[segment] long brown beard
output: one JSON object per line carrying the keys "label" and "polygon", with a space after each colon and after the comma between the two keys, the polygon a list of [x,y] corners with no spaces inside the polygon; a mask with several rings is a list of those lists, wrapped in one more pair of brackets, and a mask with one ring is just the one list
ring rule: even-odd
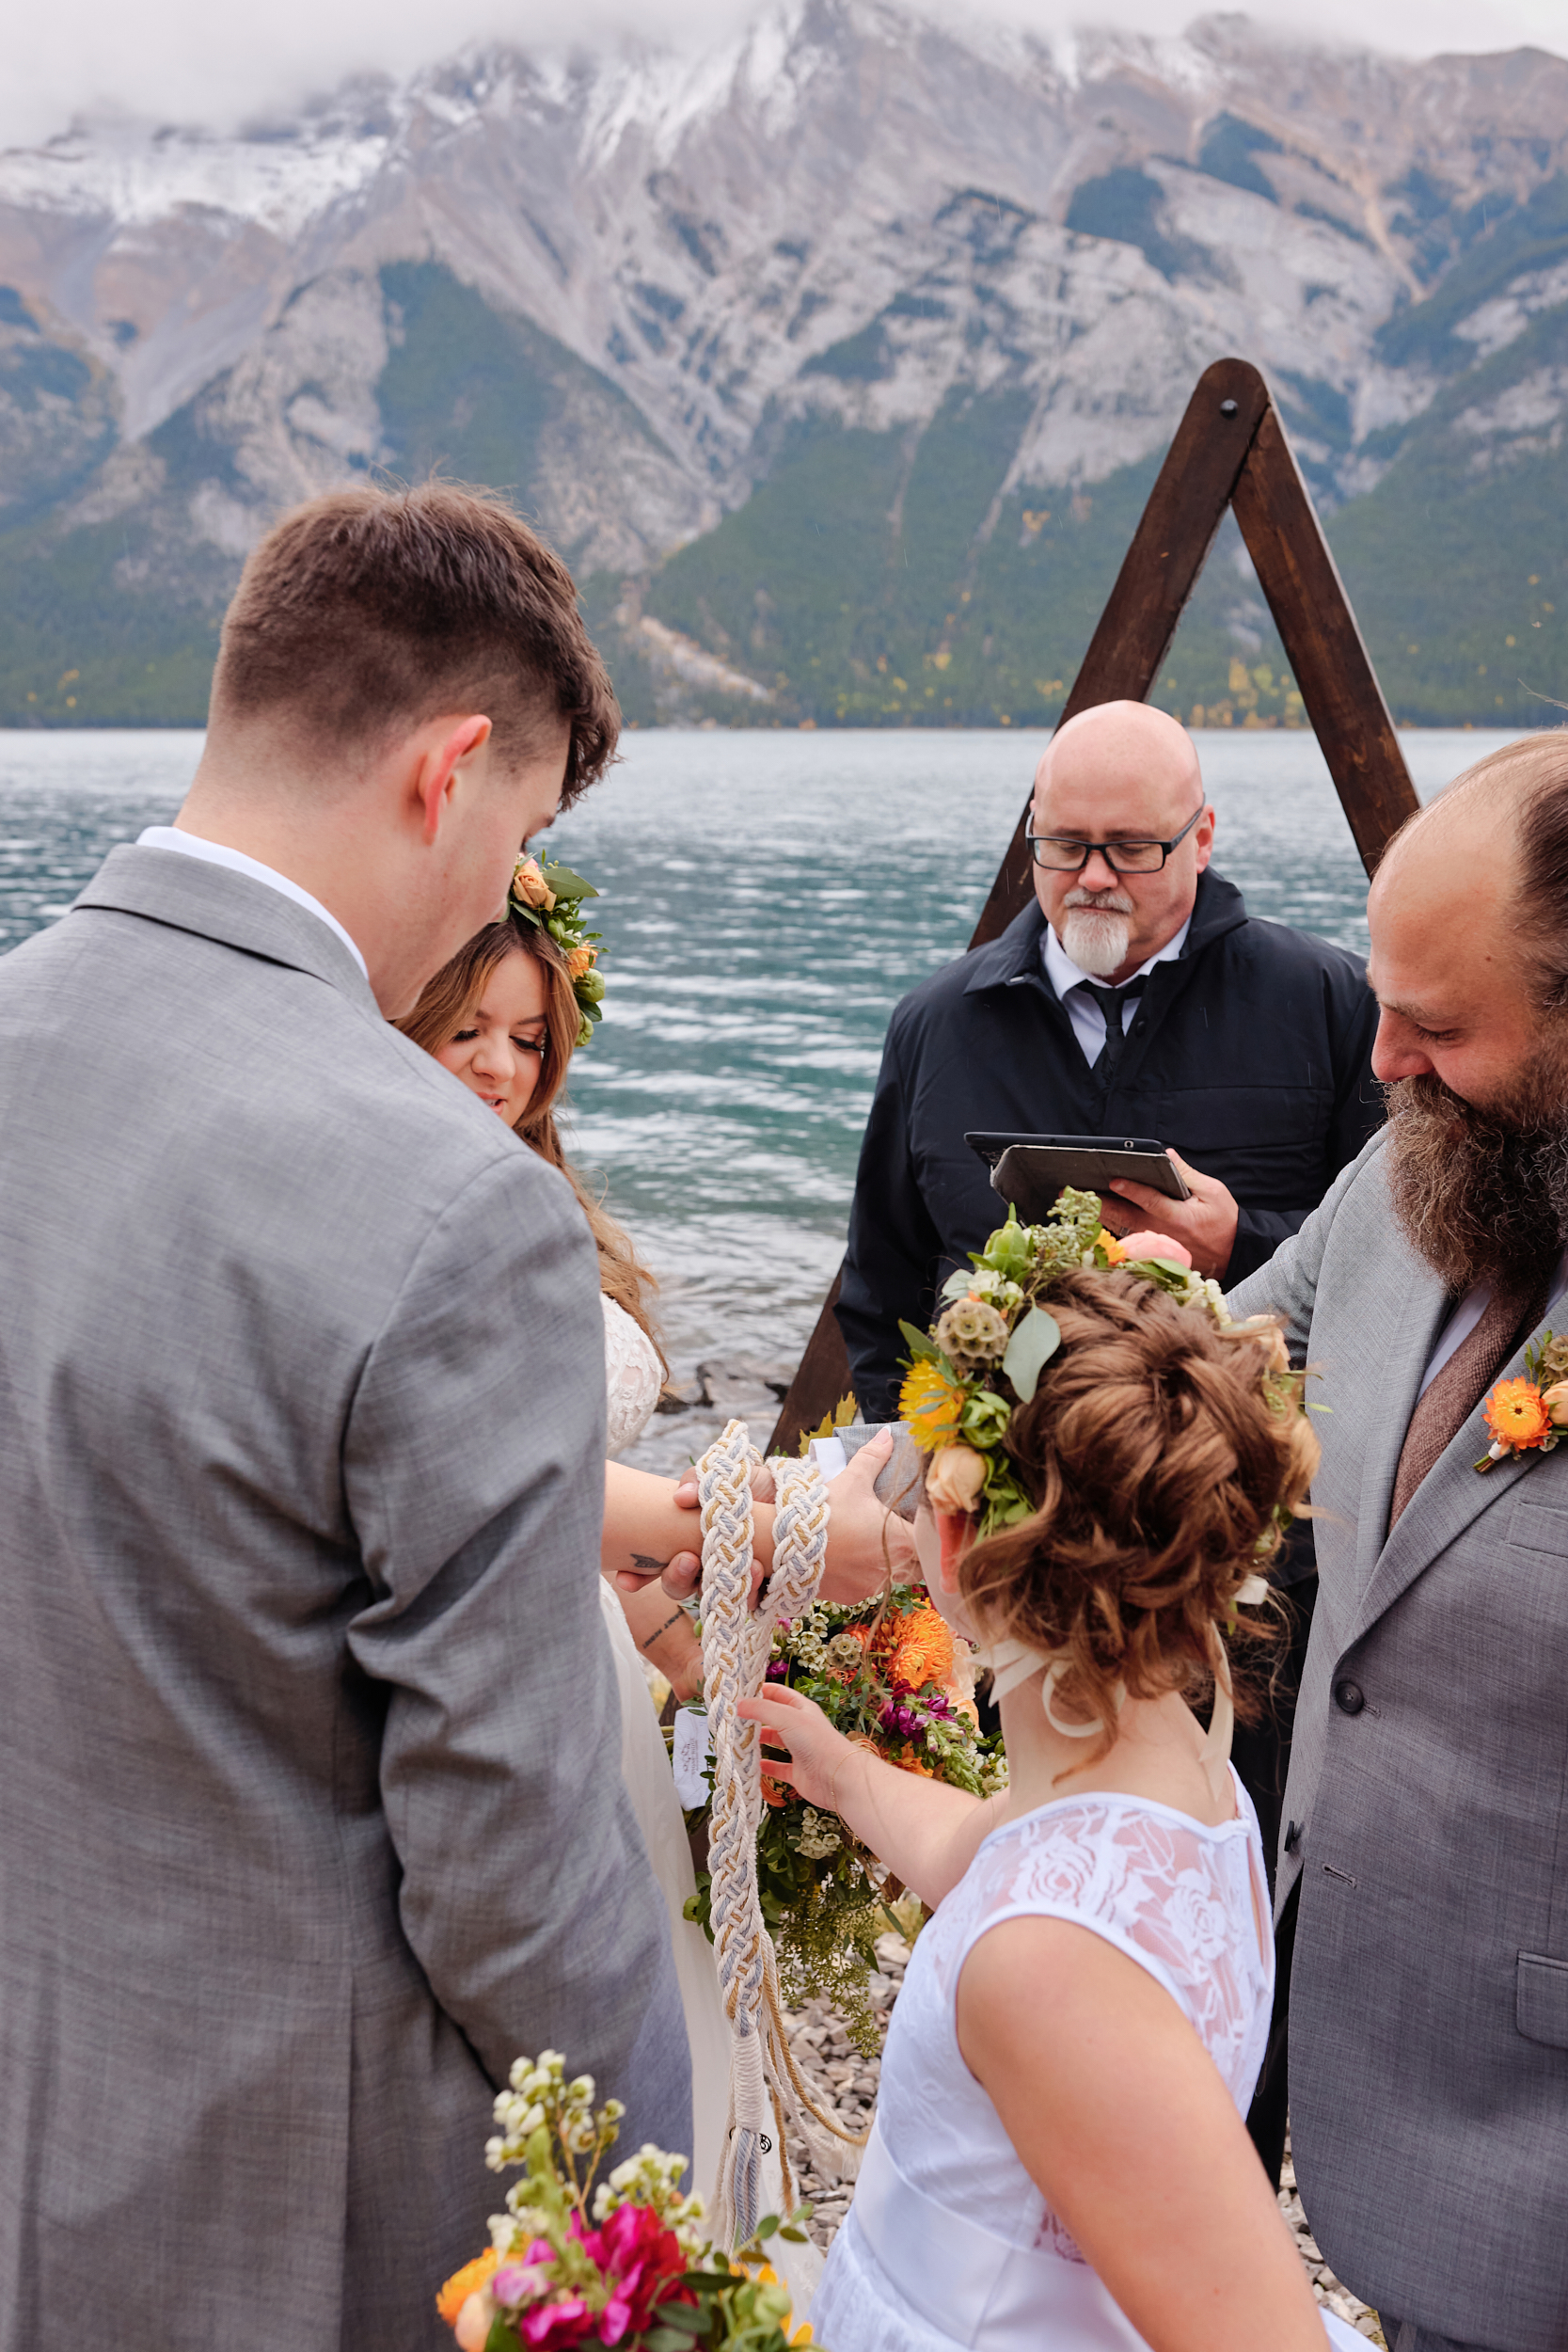
{"label": "long brown beard", "polygon": [[1568,1057],[1556,1039],[1541,1048],[1505,1095],[1482,1108],[1467,1103],[1430,1073],[1387,1087],[1391,1200],[1406,1238],[1452,1291],[1462,1294],[1482,1279],[1514,1282],[1557,1260],[1568,1232]]}

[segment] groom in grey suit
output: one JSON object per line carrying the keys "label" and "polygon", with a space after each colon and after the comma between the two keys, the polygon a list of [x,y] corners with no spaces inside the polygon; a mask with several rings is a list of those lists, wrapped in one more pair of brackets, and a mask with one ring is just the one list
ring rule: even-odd
{"label": "groom in grey suit", "polygon": [[289,517],[252,558],[226,623],[204,758],[177,824],[116,851],[67,916],[0,962],[0,2352],[48,2352],[100,2337],[121,2352],[407,2352],[446,2340],[433,2304],[443,2277],[483,2248],[502,2189],[483,2166],[493,2096],[516,2055],[552,2044],[627,2104],[625,2138],[689,2150],[689,2062],[663,1912],[620,1781],[615,1677],[597,1601],[606,1390],[595,1251],[569,1186],[388,1021],[502,903],[518,845],[608,764],[619,718],[562,566],[506,509],[440,485],[333,496]]}
{"label": "groom in grey suit", "polygon": [[1480,765],[1406,828],[1386,857],[1370,893],[1370,978],[1382,1007],[1373,1067],[1390,1086],[1389,1121],[1291,1241],[1231,1296],[1235,1311],[1284,1311],[1293,1357],[1315,1373],[1323,1463],[1313,1488],[1321,1591],[1297,1715],[1277,1885],[1281,1905],[1299,1904],[1289,2023],[1291,2134],[1304,2204],[1328,2263],[1381,2315],[1392,2352],[1560,2352],[1568,2337],[1568,1447],[1495,1460],[1483,1406],[1497,1380],[1526,1375],[1526,1346],[1568,1329],[1568,742],[1560,732],[1515,745]]}

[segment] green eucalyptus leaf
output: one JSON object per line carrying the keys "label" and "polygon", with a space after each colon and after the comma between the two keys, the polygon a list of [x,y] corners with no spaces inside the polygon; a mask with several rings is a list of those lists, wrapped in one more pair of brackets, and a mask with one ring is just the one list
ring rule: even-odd
{"label": "green eucalyptus leaf", "polygon": [[521,2338],[509,2322],[499,2314],[493,2319],[485,2343],[484,2352],[523,2352]]}
{"label": "green eucalyptus leaf", "polygon": [[1002,1360],[1002,1369],[1021,1401],[1027,1404],[1035,1394],[1040,1372],[1061,1344],[1061,1331],[1054,1318],[1038,1306],[1032,1306],[1016,1325]]}
{"label": "green eucalyptus leaf", "polygon": [[600,893],[582,877],[563,865],[541,861],[542,870],[546,882],[559,899],[575,902],[598,897]]}
{"label": "green eucalyptus leaf", "polygon": [[911,1354],[918,1359],[939,1359],[940,1352],[927,1335],[907,1321],[900,1319],[898,1327],[910,1347]]}

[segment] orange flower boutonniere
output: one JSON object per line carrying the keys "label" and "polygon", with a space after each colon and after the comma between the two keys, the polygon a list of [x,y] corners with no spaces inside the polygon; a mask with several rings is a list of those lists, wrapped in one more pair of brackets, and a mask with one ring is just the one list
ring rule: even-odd
{"label": "orange flower boutonniere", "polygon": [[1539,1347],[1526,1350],[1527,1376],[1498,1381],[1484,1403],[1483,1417],[1494,1439],[1486,1455],[1474,1466],[1478,1471],[1487,1471],[1498,1461],[1535,1452],[1551,1453],[1568,1430],[1568,1380],[1551,1378],[1562,1350],[1548,1329]]}

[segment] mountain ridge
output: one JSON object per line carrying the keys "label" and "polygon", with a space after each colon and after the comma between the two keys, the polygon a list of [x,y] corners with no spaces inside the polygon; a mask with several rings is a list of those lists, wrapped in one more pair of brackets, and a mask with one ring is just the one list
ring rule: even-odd
{"label": "mountain ridge", "polygon": [[[1175,40],[1101,34],[1067,48],[997,27],[960,36],[882,0],[787,0],[699,57],[632,47],[564,60],[490,44],[397,85],[361,76],[314,110],[230,136],[103,122],[0,161],[0,723],[196,715],[215,621],[247,548],[285,506],[334,483],[432,466],[511,489],[575,564],[631,715],[859,723],[1046,719],[1070,676],[1158,460],[1202,366],[1233,348],[1263,366],[1328,526],[1396,711],[1408,719],[1515,719],[1566,681],[1568,584],[1557,547],[1568,388],[1568,62],[1539,52],[1414,61],[1275,41],[1238,17],[1204,17]],[[1258,723],[1300,717],[1267,613],[1233,539],[1212,558],[1159,692]],[[1498,687],[1513,653],[1532,678]]]}

